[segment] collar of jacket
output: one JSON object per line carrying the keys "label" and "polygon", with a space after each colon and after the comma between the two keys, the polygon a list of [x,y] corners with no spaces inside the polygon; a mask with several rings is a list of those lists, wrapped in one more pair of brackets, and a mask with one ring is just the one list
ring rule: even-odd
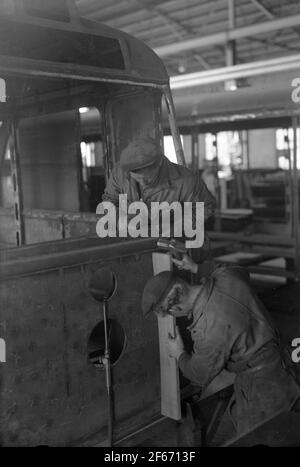
{"label": "collar of jacket", "polygon": [[[161,167],[158,177],[153,186],[146,187],[147,189],[156,190],[152,192],[154,193],[160,191],[165,188],[167,183],[170,187],[174,181],[180,178],[180,173],[176,165],[169,161],[169,159],[164,155]],[[129,173],[125,175],[128,181],[133,181]]]}
{"label": "collar of jacket", "polygon": [[213,289],[215,285],[215,278],[219,273],[223,272],[226,267],[224,264],[218,264],[211,260],[207,260],[199,264],[197,276],[200,283],[200,290],[197,298],[194,303],[193,309],[189,318],[193,320],[191,324],[188,329],[193,329],[202,315],[204,311],[206,305],[212,293]]}
{"label": "collar of jacket", "polygon": [[191,325],[186,328],[191,332],[196,325],[203,314],[207,303],[212,293],[214,286],[214,279],[211,275],[202,280],[202,284],[198,287],[200,288],[199,293],[194,303],[193,309],[192,309],[191,313],[193,321]]}

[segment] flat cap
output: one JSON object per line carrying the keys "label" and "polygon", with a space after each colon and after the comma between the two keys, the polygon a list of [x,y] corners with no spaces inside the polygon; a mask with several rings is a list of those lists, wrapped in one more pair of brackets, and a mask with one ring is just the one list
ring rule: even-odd
{"label": "flat cap", "polygon": [[174,280],[174,276],[172,272],[168,271],[164,271],[152,277],[146,284],[144,288],[142,299],[142,307],[143,315],[146,315],[154,309],[163,297],[168,288],[173,284]]}
{"label": "flat cap", "polygon": [[128,172],[145,168],[155,163],[159,163],[163,154],[159,145],[156,140],[150,137],[146,137],[144,138],[139,138],[134,140],[122,151],[120,159],[120,164],[123,170]]}

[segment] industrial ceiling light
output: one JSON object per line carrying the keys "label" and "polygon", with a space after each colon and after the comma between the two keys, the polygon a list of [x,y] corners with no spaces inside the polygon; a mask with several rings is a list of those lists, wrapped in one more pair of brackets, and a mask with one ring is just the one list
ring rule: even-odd
{"label": "industrial ceiling light", "polygon": [[229,91],[233,91],[237,90],[237,86],[236,81],[232,80],[229,85],[228,88]]}

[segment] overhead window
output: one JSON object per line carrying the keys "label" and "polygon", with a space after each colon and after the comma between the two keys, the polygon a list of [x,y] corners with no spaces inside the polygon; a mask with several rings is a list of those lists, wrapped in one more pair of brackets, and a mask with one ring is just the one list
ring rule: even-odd
{"label": "overhead window", "polygon": [[0,55],[5,55],[39,60],[73,64],[123,70],[125,67],[123,56],[119,41],[114,38],[68,31],[18,23],[14,24],[7,22],[1,21],[0,28]]}
{"label": "overhead window", "polygon": [[29,15],[37,17],[42,18],[60,21],[69,22],[70,18],[68,6],[66,0],[24,0],[24,6],[25,10]]}

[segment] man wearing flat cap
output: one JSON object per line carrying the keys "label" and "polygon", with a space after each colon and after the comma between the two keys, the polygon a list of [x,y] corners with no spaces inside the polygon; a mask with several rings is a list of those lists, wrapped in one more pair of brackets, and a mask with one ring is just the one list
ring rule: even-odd
{"label": "man wearing flat cap", "polygon": [[185,167],[170,162],[154,139],[149,137],[134,139],[121,153],[120,161],[113,169],[105,190],[102,200],[111,202],[118,206],[119,194],[126,194],[128,203],[141,200],[148,205],[152,202],[166,202],[171,203],[175,201],[182,202],[204,202],[204,215],[206,220],[213,214],[215,207],[215,200],[198,174],[195,174]]}
{"label": "man wearing flat cap", "polygon": [[136,201],[142,200],[146,203],[154,201],[161,202],[166,201],[170,203],[174,201],[184,202],[185,201],[201,201],[205,203],[205,217],[206,219],[212,215],[215,207],[215,200],[200,177],[181,165],[170,162],[154,139],[149,137],[134,139],[121,153],[120,161],[114,168],[108,181],[103,197],[103,201],[110,201],[117,205],[119,194],[127,194],[127,198],[129,203]]}
{"label": "man wearing flat cap", "polygon": [[[162,272],[150,279],[145,286],[142,299],[143,315],[153,312],[161,316],[169,314],[175,317],[186,316],[190,322],[188,327],[193,343],[193,352],[187,354],[177,326],[176,338],[169,337],[167,344],[169,354],[178,360],[179,367],[185,377],[204,388],[224,369],[235,374],[234,395],[229,405],[229,412],[238,434],[245,433],[281,412],[292,410],[299,412],[300,389],[281,354],[277,332],[267,311],[250,287],[248,271],[237,266],[215,265],[207,276],[197,281],[198,285],[191,285],[169,271]],[[183,268],[195,273],[197,280],[198,266],[187,256],[181,261],[175,260]]]}

